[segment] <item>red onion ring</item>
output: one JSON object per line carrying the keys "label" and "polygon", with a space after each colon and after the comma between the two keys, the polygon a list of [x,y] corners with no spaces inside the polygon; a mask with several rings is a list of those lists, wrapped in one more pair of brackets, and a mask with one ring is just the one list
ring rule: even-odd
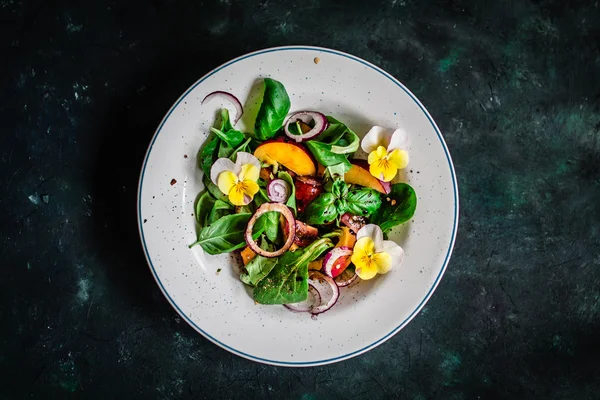
{"label": "red onion ring", "polygon": [[269,199],[274,202],[281,203],[285,203],[288,199],[291,193],[291,188],[289,183],[282,179],[274,179],[269,182],[267,187],[267,191]]}
{"label": "red onion ring", "polygon": [[[340,293],[337,285],[332,278],[312,269],[309,273],[309,284],[314,286],[319,293],[322,301],[320,305],[311,309],[310,313],[313,315],[317,315],[329,310],[330,308],[334,306],[338,299]],[[327,298],[324,293],[327,286],[331,289],[332,293],[326,302],[324,304],[322,299]]]}
{"label": "red onion ring", "polygon": [[[349,258],[353,252],[349,247],[345,246],[336,247],[329,251],[325,256],[323,262],[323,270],[327,276],[334,278],[340,274],[349,264]],[[338,261],[342,257],[346,258],[344,261],[346,264],[342,270],[334,269],[334,267]]]}
{"label": "red onion ring", "polygon": [[[248,223],[245,232],[245,239],[248,246],[256,253],[264,257],[269,258],[277,257],[282,254],[290,248],[294,241],[295,235],[295,219],[290,209],[286,205],[279,203],[263,203],[256,211]],[[286,219],[288,228],[287,237],[286,241],[282,248],[273,252],[266,251],[259,247],[255,240],[252,238],[254,225],[260,216],[271,211],[279,212]]]}
{"label": "red onion ring", "polygon": [[338,287],[346,287],[350,285],[356,281],[358,277],[358,276],[355,271],[350,272],[347,268],[335,278],[334,279],[334,280]]}
{"label": "red onion ring", "polygon": [[[309,284],[308,289],[309,295],[306,301],[296,303],[284,304],[285,307],[292,311],[299,312],[310,312],[316,306],[320,305],[321,301],[321,297],[319,292],[313,285]],[[311,294],[312,296],[312,301],[311,298]]]}
{"label": "red onion ring", "polygon": [[[308,111],[303,111],[292,114],[284,124],[284,129],[286,136],[294,140],[299,143],[302,142],[307,141],[316,137],[328,128],[328,122],[326,116],[320,112]],[[289,129],[290,124],[294,123],[299,120],[307,124],[313,121],[315,122],[314,127],[309,132],[302,134],[293,134]]]}
{"label": "red onion ring", "polygon": [[222,91],[216,91],[209,94],[203,99],[201,104],[203,105],[211,100],[216,97],[220,97],[227,100],[232,103],[235,107],[236,113],[233,124],[234,126],[238,122],[241,117],[243,113],[243,107],[241,103],[236,96],[230,93]]}

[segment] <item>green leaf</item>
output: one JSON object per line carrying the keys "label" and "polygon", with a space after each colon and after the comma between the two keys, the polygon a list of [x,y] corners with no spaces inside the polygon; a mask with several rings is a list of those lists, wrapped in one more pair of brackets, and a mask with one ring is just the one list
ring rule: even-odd
{"label": "green leaf", "polygon": [[294,216],[298,215],[297,214],[297,210],[296,193],[295,185],[293,179],[289,173],[284,171],[280,171],[277,175],[279,179],[283,179],[285,181],[289,184],[291,188],[291,192],[290,196],[286,202],[287,206],[292,209]]}
{"label": "green leaf", "polygon": [[227,144],[229,148],[234,148],[240,145],[244,140],[244,134],[241,132],[234,129],[230,122],[229,114],[228,110],[224,108],[225,109],[221,109],[221,127],[222,128],[218,129],[214,127],[210,128],[211,132],[215,133],[219,138]]}
{"label": "green leaf", "polygon": [[[198,236],[198,240],[189,247],[200,245],[207,253],[212,255],[230,252],[241,248],[246,245],[244,235],[246,227],[253,214],[248,213],[242,214],[234,214],[225,216],[206,227],[202,228]],[[258,238],[264,230],[264,226],[256,226],[253,234],[254,239]]]}
{"label": "green leaf", "polygon": [[370,188],[359,188],[355,187],[348,193],[347,200],[347,211],[355,215],[369,216],[378,210],[381,206],[382,202],[380,193]]}
{"label": "green leaf", "polygon": [[260,188],[258,193],[254,196],[254,200],[256,207],[258,207],[263,204],[266,203],[270,202],[270,200],[268,196],[266,188]]}
{"label": "green leaf", "polygon": [[326,167],[326,173],[330,179],[339,179],[344,180],[345,173],[347,172],[346,164],[342,163]]}
{"label": "green leaf", "polygon": [[348,211],[349,207],[348,202],[346,199],[342,198],[337,200],[336,200],[334,204],[338,215],[341,215]]}
{"label": "green leaf", "polygon": [[237,153],[240,152],[251,152],[249,147],[249,143],[253,139],[249,138],[248,139],[238,146],[232,153],[229,157],[232,161],[235,161]]}
{"label": "green leaf", "polygon": [[360,142],[360,138],[344,124],[333,117],[327,116],[329,124],[328,128],[317,138],[321,142],[326,143],[331,145],[330,150],[332,153],[341,154],[347,154],[356,152],[358,150]]}
{"label": "green leaf", "polygon": [[226,142],[222,140],[220,140],[220,142],[218,152],[218,158],[230,158],[235,150],[235,148],[231,146]]}
{"label": "green leaf", "polygon": [[228,201],[228,199],[227,195],[223,194],[218,187],[218,186],[213,183],[210,178],[210,172],[208,175],[204,175],[203,180],[203,182],[208,191],[215,199],[223,200],[224,201]]}
{"label": "green leaf", "polygon": [[264,78],[264,84],[265,88],[262,103],[256,118],[255,125],[255,134],[257,138],[264,141],[273,137],[282,126],[289,111],[291,103],[288,95],[283,84],[275,80],[268,78]]}
{"label": "green leaf", "polygon": [[337,217],[338,213],[335,203],[337,199],[332,193],[322,193],[314,200],[307,207],[304,214],[306,223],[310,225],[320,225],[328,223],[332,221]]}
{"label": "green leaf", "polygon": [[220,139],[215,136],[211,136],[205,143],[199,154],[199,162],[202,169],[205,177],[210,177],[210,171],[212,166],[216,160],[218,156],[218,152],[220,143]]}
{"label": "green leaf", "polygon": [[333,145],[312,140],[305,143],[308,148],[311,152],[317,161],[322,165],[326,167],[332,166],[340,164],[344,167],[344,173],[348,171],[351,167],[351,163],[349,162],[346,155],[333,153],[331,150]]}
{"label": "green leaf", "polygon": [[337,198],[345,198],[348,194],[350,186],[340,179],[334,181],[332,186],[331,193]]}
{"label": "green leaf", "polygon": [[237,213],[253,213],[254,211],[254,210],[251,206],[251,202],[250,204],[241,206],[237,206],[233,208],[236,212]]}
{"label": "green leaf", "polygon": [[201,228],[208,225],[207,218],[215,203],[216,199],[211,195],[209,191],[205,191],[198,199],[195,206],[195,211],[196,219]]}
{"label": "green leaf", "polygon": [[379,225],[384,233],[398,225],[404,223],[412,218],[416,209],[417,203],[417,197],[413,188],[409,185],[405,183],[399,183],[391,185],[391,192],[385,196],[390,198],[389,202],[385,201],[382,205],[372,217],[371,222]]}
{"label": "green leaf", "polygon": [[334,246],[330,239],[319,239],[303,249],[300,249],[294,252],[285,252],[279,259],[279,261],[268,275],[257,283],[253,295],[255,300],[262,304],[286,304],[293,303],[305,300],[308,294],[308,263],[316,259],[325,251]]}
{"label": "green leaf", "polygon": [[342,175],[350,169],[351,165],[347,157],[351,153],[357,151],[360,143],[359,137],[344,124],[331,116],[327,116],[329,124],[328,128],[316,139],[309,141],[306,144],[310,151],[320,164],[326,167],[338,166],[337,173]]}
{"label": "green leaf", "polygon": [[224,142],[227,143],[230,148],[234,148],[244,141],[244,134],[239,131],[235,130],[231,130],[224,132],[211,126],[210,130],[216,135]]}
{"label": "green leaf", "polygon": [[234,129],[231,123],[229,114],[229,110],[225,108],[221,109],[221,126],[220,130],[224,132],[225,132],[229,131]]}
{"label": "green leaf", "polygon": [[275,243],[279,237],[280,227],[279,218],[281,214],[277,212],[271,211],[272,212],[267,212],[259,217],[258,221],[264,225],[264,231],[267,237],[271,242]]}
{"label": "green leaf", "polygon": [[234,212],[234,206],[231,204],[222,200],[216,200],[209,214],[208,213],[207,226],[212,224],[221,218]]}
{"label": "green leaf", "polygon": [[279,258],[266,258],[258,255],[248,263],[245,267],[246,271],[240,275],[240,280],[246,284],[251,286],[255,286],[258,282],[269,274],[277,264],[279,262]]}

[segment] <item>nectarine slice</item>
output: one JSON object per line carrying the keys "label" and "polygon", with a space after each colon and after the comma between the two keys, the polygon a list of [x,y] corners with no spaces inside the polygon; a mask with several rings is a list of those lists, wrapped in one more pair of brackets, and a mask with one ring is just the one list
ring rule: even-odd
{"label": "nectarine slice", "polygon": [[264,162],[270,164],[278,163],[300,176],[310,176],[315,175],[316,171],[315,164],[308,152],[303,146],[296,144],[288,143],[280,141],[266,142],[257,147],[254,153],[255,157]]}
{"label": "nectarine slice", "polygon": [[369,173],[368,165],[366,169],[364,167],[357,165],[353,162],[353,163],[349,171],[345,173],[344,179],[347,183],[360,185],[366,187],[373,189],[381,193],[386,194],[390,192],[386,192],[385,188],[381,181]]}

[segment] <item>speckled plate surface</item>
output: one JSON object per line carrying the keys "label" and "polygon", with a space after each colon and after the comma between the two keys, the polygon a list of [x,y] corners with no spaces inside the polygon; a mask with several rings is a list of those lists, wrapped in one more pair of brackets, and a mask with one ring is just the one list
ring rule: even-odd
{"label": "speckled plate surface", "polygon": [[[164,294],[180,315],[201,334],[216,344],[236,354],[258,362],[289,366],[306,366],[327,364],[356,356],[384,342],[404,327],[426,303],[441,279],[451,255],[458,219],[458,192],[451,158],[442,136],[430,115],[416,97],[395,78],[372,64],[351,55],[329,49],[293,46],[263,50],[240,57],[217,68],[192,85],[177,101],[160,124],[151,143],[142,168],[138,196],[138,223],[143,246],[153,275]],[[271,77],[284,83],[292,101],[292,111],[312,109],[335,116],[362,136],[374,124],[391,128],[402,127],[409,133],[411,162],[402,178],[416,188],[418,205],[413,221],[393,230],[390,237],[405,249],[406,257],[403,265],[386,274],[341,291],[340,301],[330,310],[312,320],[308,314],[293,313],[281,306],[265,306],[255,304],[249,291],[238,279],[238,264],[233,255],[209,256],[199,247],[187,249],[197,236],[193,213],[194,201],[203,188],[201,171],[197,166],[196,156],[219,109],[228,105],[215,100],[202,107],[200,103],[205,95],[216,90],[232,91],[251,111],[261,93],[262,77]],[[256,112],[247,111],[237,126],[250,131]]]}

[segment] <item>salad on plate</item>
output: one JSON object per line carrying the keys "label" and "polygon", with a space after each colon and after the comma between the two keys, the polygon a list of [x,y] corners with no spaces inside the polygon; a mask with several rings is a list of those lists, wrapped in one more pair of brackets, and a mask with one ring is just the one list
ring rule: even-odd
{"label": "salad on plate", "polygon": [[[253,300],[262,304],[281,304],[292,310],[317,315],[330,309],[339,298],[340,289],[375,277],[401,265],[405,252],[396,242],[385,239],[391,229],[410,220],[414,214],[417,201],[415,191],[408,183],[398,182],[398,172],[408,166],[407,135],[403,129],[390,130],[377,126],[370,129],[362,139],[340,120],[317,111],[301,111],[290,114],[291,102],[283,84],[273,79],[265,78],[263,99],[254,124],[254,132],[243,132],[234,128],[243,113],[242,103],[233,95],[226,92],[213,92],[205,97],[203,104],[218,96],[230,102],[235,108],[235,115],[232,121],[227,108],[222,109],[219,123],[210,129],[212,133],[198,154],[199,165],[204,173],[205,191],[199,195],[195,205],[195,215],[198,226],[198,238],[190,247],[200,245],[206,253],[213,255],[238,251],[244,264],[239,280],[253,288]],[[353,158],[360,147],[367,155],[367,159]]]}

